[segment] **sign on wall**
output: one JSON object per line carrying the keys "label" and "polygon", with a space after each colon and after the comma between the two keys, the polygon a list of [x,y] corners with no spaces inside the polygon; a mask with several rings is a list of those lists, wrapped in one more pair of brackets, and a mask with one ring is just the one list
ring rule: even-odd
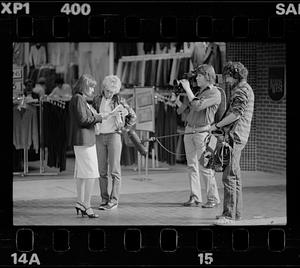
{"label": "sign on wall", "polygon": [[154,92],[154,88],[144,88],[140,87],[142,88],[135,88],[136,113],[137,117],[136,128],[138,130],[149,131],[154,132],[155,130],[155,115]]}
{"label": "sign on wall", "polygon": [[268,86],[268,93],[271,99],[275,101],[280,101],[285,95],[286,86],[285,71],[285,67],[283,66],[272,66],[274,67],[269,67]]}

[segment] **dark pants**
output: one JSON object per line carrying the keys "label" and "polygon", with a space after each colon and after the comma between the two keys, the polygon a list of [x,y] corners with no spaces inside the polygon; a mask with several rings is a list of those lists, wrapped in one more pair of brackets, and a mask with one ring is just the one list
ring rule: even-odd
{"label": "dark pants", "polygon": [[241,176],[240,163],[241,153],[245,145],[241,144],[234,143],[232,152],[231,161],[229,165],[225,169],[223,173],[222,179],[224,187],[224,193],[223,216],[230,217],[228,218],[236,219],[241,217],[242,209],[242,187]]}

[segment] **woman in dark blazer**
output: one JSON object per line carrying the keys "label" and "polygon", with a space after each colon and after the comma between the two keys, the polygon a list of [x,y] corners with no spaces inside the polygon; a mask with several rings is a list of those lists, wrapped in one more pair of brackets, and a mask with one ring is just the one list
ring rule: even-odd
{"label": "woman in dark blazer", "polygon": [[92,97],[96,83],[95,79],[91,76],[87,74],[83,74],[79,79],[76,84],[73,91],[73,95],[69,105],[71,125],[71,145],[73,146],[75,155],[75,161],[74,178],[76,179],[77,193],[77,201],[75,207],[78,216],[81,211],[82,216],[86,215],[90,218],[97,218],[98,216],[93,211],[90,204],[93,187],[96,178],[99,178],[98,164],[96,148],[95,125],[101,122],[113,114],[101,114],[96,112],[88,103],[86,97]]}

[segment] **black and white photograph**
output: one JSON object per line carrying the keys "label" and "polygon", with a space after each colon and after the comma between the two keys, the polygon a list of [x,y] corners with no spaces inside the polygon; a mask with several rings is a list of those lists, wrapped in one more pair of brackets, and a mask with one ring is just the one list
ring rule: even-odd
{"label": "black and white photograph", "polygon": [[193,226],[236,225],[247,226],[287,224],[286,167],[286,49],[285,42],[193,42],[51,42],[12,42],[13,82],[12,92],[13,102],[13,181],[12,185],[13,195],[13,226],[123,226],[157,226]]}

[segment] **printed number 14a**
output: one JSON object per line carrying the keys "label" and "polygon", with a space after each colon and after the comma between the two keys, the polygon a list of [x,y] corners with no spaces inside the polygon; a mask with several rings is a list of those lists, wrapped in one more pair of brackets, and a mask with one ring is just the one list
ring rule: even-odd
{"label": "printed number 14a", "polygon": [[205,252],[207,253],[199,253],[198,255],[200,263],[200,265],[205,264],[207,265],[212,264],[213,260],[213,253],[209,253]]}
{"label": "printed number 14a", "polygon": [[27,254],[26,253],[22,253],[21,256],[18,256],[17,253],[14,253],[10,255],[13,259],[13,263],[16,264],[26,264],[31,265],[33,264],[40,265],[40,262],[37,254],[35,253],[34,253],[29,257],[31,258],[27,258]]}

